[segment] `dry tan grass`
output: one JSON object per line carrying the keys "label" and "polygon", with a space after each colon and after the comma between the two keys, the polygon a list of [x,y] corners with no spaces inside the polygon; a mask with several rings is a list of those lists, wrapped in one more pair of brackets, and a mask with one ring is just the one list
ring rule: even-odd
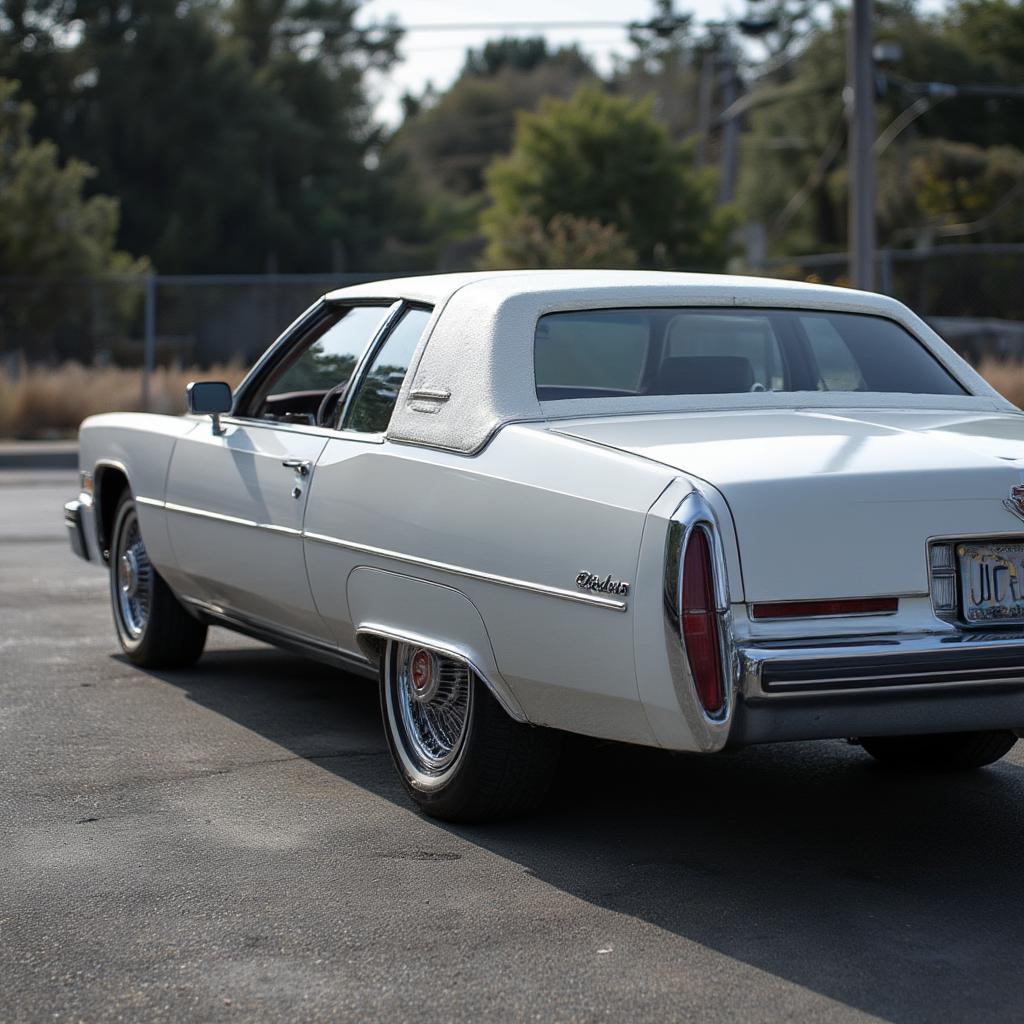
{"label": "dry tan grass", "polygon": [[988,382],[992,386],[1011,402],[1020,407],[1024,407],[1024,362],[1009,361],[1003,362],[991,358],[982,360],[977,370]]}
{"label": "dry tan grass", "polygon": [[[86,367],[77,363],[67,363],[55,368],[41,367],[23,368],[14,378],[0,370],[0,437],[37,438],[74,436],[81,421],[88,416],[101,412],[141,410],[142,373],[140,369]],[[152,377],[150,410],[159,413],[179,413],[184,411],[184,389],[189,380],[226,380],[234,387],[244,375],[244,367],[231,364],[199,370],[194,368],[158,368]]]}

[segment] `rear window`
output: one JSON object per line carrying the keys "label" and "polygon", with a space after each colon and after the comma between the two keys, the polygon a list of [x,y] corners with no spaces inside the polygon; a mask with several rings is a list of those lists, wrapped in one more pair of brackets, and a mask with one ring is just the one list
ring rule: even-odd
{"label": "rear window", "polygon": [[685,395],[809,391],[901,393],[959,395],[967,392],[919,341],[893,321],[867,315],[788,310],[642,309],[551,313],[540,318],[535,336],[535,372],[538,398],[546,401],[634,395]]}

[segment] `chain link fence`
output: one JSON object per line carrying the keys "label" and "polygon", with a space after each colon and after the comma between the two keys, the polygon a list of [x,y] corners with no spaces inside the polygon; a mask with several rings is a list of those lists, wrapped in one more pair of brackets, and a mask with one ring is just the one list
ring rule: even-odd
{"label": "chain link fence", "polygon": [[88,365],[142,366],[175,364],[200,366],[234,361],[251,362],[301,311],[328,290],[380,277],[372,274],[325,274],[321,275],[112,276],[67,280],[0,277],[0,359],[52,364],[72,360]]}

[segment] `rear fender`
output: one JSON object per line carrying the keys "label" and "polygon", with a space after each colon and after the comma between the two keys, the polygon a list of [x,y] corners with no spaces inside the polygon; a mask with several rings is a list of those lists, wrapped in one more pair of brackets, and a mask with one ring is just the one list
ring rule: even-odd
{"label": "rear fender", "polygon": [[460,592],[452,588],[391,571],[359,566],[348,577],[347,594],[353,625],[361,650],[374,661],[379,661],[384,641],[397,640],[418,643],[467,662],[482,680],[505,711],[515,720],[525,722],[527,718],[508,684],[500,675],[484,623],[475,605]]}

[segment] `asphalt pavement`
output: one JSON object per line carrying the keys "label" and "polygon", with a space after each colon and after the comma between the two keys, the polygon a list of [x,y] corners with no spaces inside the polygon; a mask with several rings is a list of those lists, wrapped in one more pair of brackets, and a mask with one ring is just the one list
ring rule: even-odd
{"label": "asphalt pavement", "polygon": [[419,816],[405,799],[387,757],[373,685],[216,629],[200,665],[188,672],[146,672],[129,665],[117,652],[103,573],[70,555],[60,507],[76,490],[72,473],[0,473],[0,1021],[526,1021],[1024,1021],[1024,743],[995,768],[963,776],[890,775],[846,743],[775,745],[703,760],[592,742],[572,742],[545,810],[531,819],[484,827],[450,827]]}

